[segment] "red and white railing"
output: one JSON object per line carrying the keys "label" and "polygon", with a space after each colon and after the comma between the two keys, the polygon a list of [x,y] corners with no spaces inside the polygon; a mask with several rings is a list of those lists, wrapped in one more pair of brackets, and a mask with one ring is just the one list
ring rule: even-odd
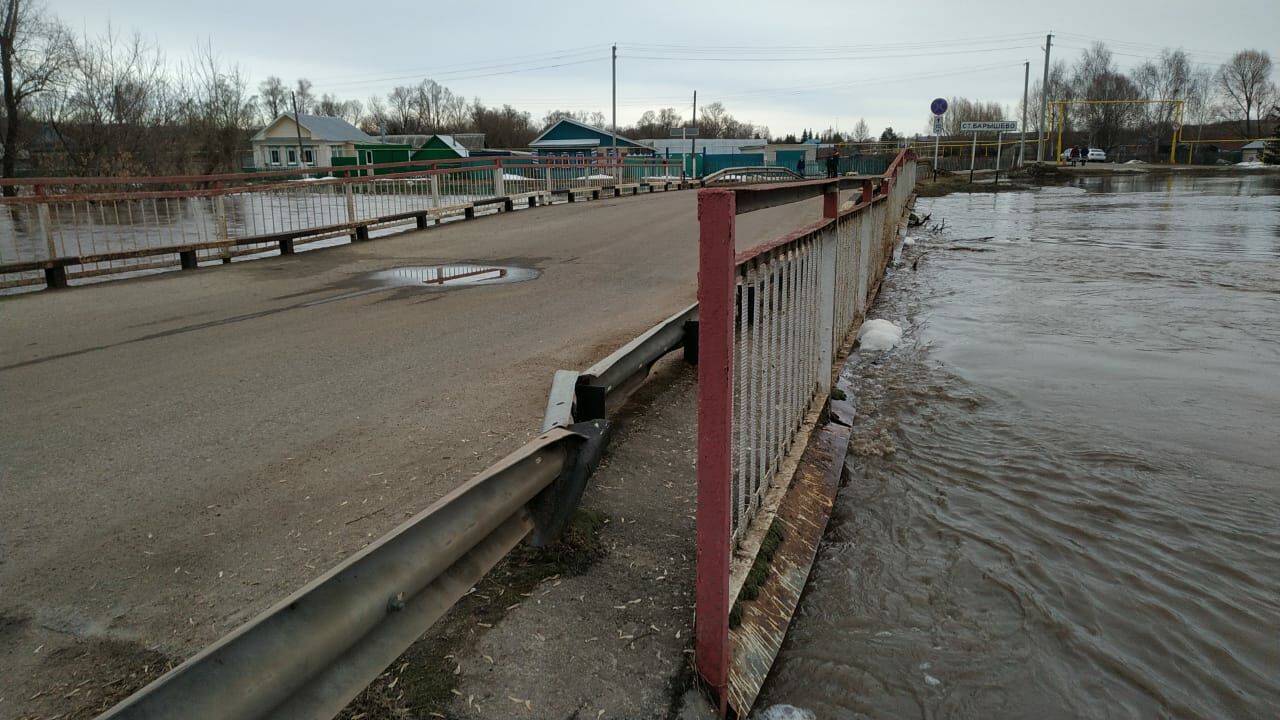
{"label": "red and white railing", "polygon": [[[695,660],[698,672],[720,698],[722,711],[729,706],[744,717],[758,689],[731,688],[730,675],[737,650],[730,627],[731,610],[763,539],[778,498],[785,493],[798,455],[802,429],[812,426],[831,388],[833,363],[865,315],[868,301],[892,253],[896,229],[914,189],[916,164],[909,150],[902,152],[884,175],[874,179],[815,180],[775,186],[700,190],[698,481]],[[782,237],[739,253],[735,252],[736,215],[820,195],[824,198],[822,218]],[[841,207],[840,184],[856,186],[855,196]]]}

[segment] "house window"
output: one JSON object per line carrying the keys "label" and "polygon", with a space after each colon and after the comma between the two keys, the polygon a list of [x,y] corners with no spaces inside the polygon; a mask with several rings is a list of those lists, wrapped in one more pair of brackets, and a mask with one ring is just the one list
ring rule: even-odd
{"label": "house window", "polygon": [[303,151],[303,159],[306,164],[314,165],[314,154],[312,148],[305,148]]}
{"label": "house window", "polygon": [[289,165],[293,165],[297,163],[297,154],[295,149],[290,148],[287,152],[287,157]]}
{"label": "house window", "polygon": [[331,158],[337,158],[344,157],[343,152],[343,147],[340,145],[331,145],[330,148]]}
{"label": "house window", "polygon": [[269,150],[270,164],[275,165],[280,165],[280,152],[278,148],[273,148]]}

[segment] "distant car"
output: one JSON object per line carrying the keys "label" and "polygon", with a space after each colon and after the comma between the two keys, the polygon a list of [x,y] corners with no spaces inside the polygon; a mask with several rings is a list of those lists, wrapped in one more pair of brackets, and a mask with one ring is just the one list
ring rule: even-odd
{"label": "distant car", "polygon": [[1087,159],[1091,162],[1105,162],[1107,159],[1105,151],[1098,148],[1091,148],[1088,150]]}

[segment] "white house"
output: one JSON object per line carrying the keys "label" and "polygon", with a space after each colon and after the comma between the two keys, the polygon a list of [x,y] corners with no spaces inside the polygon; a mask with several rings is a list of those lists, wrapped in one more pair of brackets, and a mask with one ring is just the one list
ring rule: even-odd
{"label": "white house", "polygon": [[1243,162],[1260,161],[1265,147],[1265,142],[1261,140],[1257,140],[1242,146],[1241,151],[1242,155],[1240,160]]}
{"label": "white house", "polygon": [[299,166],[299,159],[304,166],[329,166],[334,157],[356,157],[356,144],[378,143],[379,139],[369,135],[341,118],[301,114],[296,124],[293,113],[284,113],[251,138],[255,167],[259,169],[285,169]]}

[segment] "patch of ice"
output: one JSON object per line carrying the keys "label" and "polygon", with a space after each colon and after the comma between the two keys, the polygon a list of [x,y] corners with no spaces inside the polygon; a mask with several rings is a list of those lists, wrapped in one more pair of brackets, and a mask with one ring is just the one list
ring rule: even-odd
{"label": "patch of ice", "polygon": [[890,350],[901,341],[903,330],[891,321],[880,319],[873,319],[864,323],[860,329],[858,335],[861,350],[865,352],[880,352]]}
{"label": "patch of ice", "polygon": [[809,710],[785,704],[778,704],[767,708],[755,716],[756,720],[817,720],[816,714]]}
{"label": "patch of ice", "polygon": [[911,246],[915,244],[915,239],[912,237],[906,237],[903,241],[903,246]]}
{"label": "patch of ice", "polygon": [[924,674],[924,679],[927,684],[934,687],[938,686],[942,684],[940,680],[930,675]]}

